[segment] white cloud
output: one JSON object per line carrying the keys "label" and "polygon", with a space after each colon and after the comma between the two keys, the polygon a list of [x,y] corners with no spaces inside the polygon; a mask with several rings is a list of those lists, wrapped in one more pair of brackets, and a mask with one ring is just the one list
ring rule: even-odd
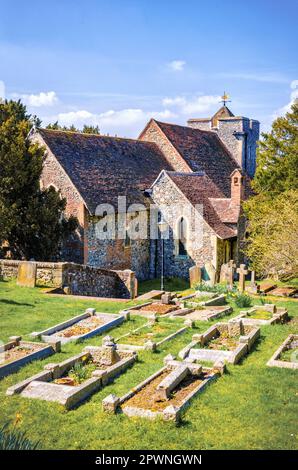
{"label": "white cloud", "polygon": [[290,85],[291,90],[293,90],[290,93],[290,101],[286,105],[274,112],[273,117],[273,119],[275,119],[279,116],[286,114],[286,113],[291,111],[291,108],[295,101],[298,100],[298,80],[293,80]]}
{"label": "white cloud", "polygon": [[5,99],[5,86],[4,82],[0,80],[0,99]]}
{"label": "white cloud", "polygon": [[54,116],[43,118],[46,123],[58,121],[61,125],[71,126],[72,124],[79,128],[82,128],[84,124],[99,126],[101,133],[106,134],[106,133],[136,137],[148,121],[152,118],[163,120],[171,120],[177,117],[176,114],[166,109],[162,111],[145,111],[141,109],[125,109],[117,111],[111,110],[98,114],[83,110],[72,111],[67,113],[60,113]]}
{"label": "white cloud", "polygon": [[181,60],[173,60],[168,64],[169,68],[173,70],[174,71],[183,71],[184,68],[186,64],[186,62]]}
{"label": "white cloud", "polygon": [[214,105],[218,105],[220,101],[221,97],[213,95],[203,95],[201,96],[196,96],[188,99],[182,96],[178,96],[173,98],[166,97],[163,101],[163,105],[169,107],[175,107],[182,113],[186,115],[191,115],[189,114],[208,112]]}
{"label": "white cloud", "polygon": [[51,106],[55,105],[58,101],[58,97],[54,91],[51,91],[47,92],[41,92],[38,94],[13,94],[13,98],[18,98],[22,100],[26,105],[34,107]]}

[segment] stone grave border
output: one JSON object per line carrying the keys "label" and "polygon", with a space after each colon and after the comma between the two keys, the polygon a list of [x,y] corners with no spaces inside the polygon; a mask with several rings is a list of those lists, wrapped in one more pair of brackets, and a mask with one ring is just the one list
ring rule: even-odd
{"label": "stone grave border", "polygon": [[208,307],[217,306],[227,307],[223,311],[219,312],[214,311],[214,313],[206,314],[204,318],[204,310],[198,310],[198,313],[202,312],[202,318],[194,320],[192,321],[211,321],[216,319],[221,318],[230,314],[233,312],[233,308],[227,303],[225,294],[220,294],[222,295],[217,295],[206,301],[197,303],[190,301],[191,307],[189,312],[172,312],[171,318],[173,318],[176,316],[180,317],[192,312],[196,311],[196,306],[206,307],[207,311]]}
{"label": "stone grave border", "polygon": [[[219,377],[224,372],[224,367],[221,363],[217,370],[213,372],[214,368],[203,367],[198,364],[192,364],[188,362],[172,360],[172,356],[168,361],[167,356],[164,360],[165,366],[160,369],[139,384],[123,396],[119,398],[113,394],[106,397],[102,403],[104,412],[116,413],[118,411],[130,417],[139,417],[149,419],[155,419],[159,417],[163,418],[164,421],[173,421],[177,423],[181,421],[183,411],[191,404],[191,400],[204,390],[208,385]],[[127,407],[123,408],[125,402],[134,396],[142,389],[165,371],[169,369],[169,373],[182,365],[186,365],[193,374],[197,371],[202,370],[205,372],[210,372],[209,377],[204,380],[192,391],[184,398],[180,406],[178,407],[171,405],[167,407],[162,411],[153,411],[136,407]]]}
{"label": "stone grave border", "polygon": [[183,302],[193,298],[205,297],[206,296],[210,297],[210,300],[218,296],[219,295],[215,292],[205,291],[197,291],[192,294],[190,294],[186,296],[180,297],[176,297],[174,300],[180,303],[181,302]]}
{"label": "stone grave border", "polygon": [[194,326],[194,322],[186,320],[184,323],[187,326],[180,328],[166,337],[161,340],[157,342],[154,342],[150,340],[146,341],[143,346],[139,345],[127,344],[118,343],[122,338],[127,337],[134,333],[139,331],[149,326],[152,326],[152,323],[150,321],[147,323],[123,335],[115,340],[118,346],[122,350],[128,349],[129,350],[148,350],[154,352],[163,344],[170,341],[179,335],[182,334]]}
{"label": "stone grave border", "polygon": [[[245,311],[240,311],[240,314],[233,319],[238,320],[242,319],[243,324],[252,325],[272,325],[280,323],[282,324],[287,322],[289,318],[288,317],[288,310],[282,307],[278,307],[274,304],[267,304],[260,306],[255,306]],[[261,319],[249,318],[249,314],[258,311],[256,310],[261,310],[269,312],[273,314],[272,318],[267,320]]]}
{"label": "stone grave border", "polygon": [[0,379],[15,372],[20,368],[31,362],[36,360],[40,360],[52,355],[60,351],[61,347],[61,342],[53,340],[48,346],[43,343],[26,341],[22,341],[22,336],[11,336],[9,342],[1,346],[0,347],[0,352],[2,354],[11,349],[20,346],[40,346],[40,349],[29,354],[25,356],[0,366]]}
{"label": "stone grave border", "polygon": [[[206,358],[205,360],[213,362],[222,361],[226,361],[234,365],[236,364],[245,356],[250,352],[254,344],[260,336],[260,328],[256,327],[252,327],[252,330],[248,333],[240,336],[238,345],[234,351],[218,350],[198,349],[198,351],[204,351]],[[195,347],[199,345],[203,346],[209,342],[217,332],[220,332],[220,329],[236,325],[243,322],[240,320],[231,319],[226,323],[217,323],[211,327],[202,334],[193,335],[192,341],[181,350],[177,355],[183,360],[187,358],[191,360],[203,360],[196,357],[196,351]]]}
{"label": "stone grave border", "polygon": [[[137,353],[131,352],[130,357],[125,358],[116,363],[105,370],[95,370],[91,377],[78,386],[70,386],[51,383],[54,380],[61,377],[65,373],[71,369],[75,363],[81,362],[87,358],[92,356],[91,351],[100,349],[102,347],[96,347],[88,346],[81,353],[70,358],[58,364],[47,364],[42,372],[35,375],[8,388],[5,395],[10,396],[20,394],[24,397],[44,400],[48,401],[57,402],[64,406],[67,410],[74,407],[86,399],[107,384],[133,364],[137,359]],[[44,383],[44,387],[46,392],[46,397],[30,396],[30,393],[22,395],[22,392],[33,383],[33,387]],[[55,391],[60,392],[58,396],[55,396]]]}
{"label": "stone grave border", "polygon": [[[141,316],[147,318],[151,318],[154,313],[150,311],[146,312],[147,311],[139,312],[140,308],[151,305],[158,302],[150,301],[145,303],[131,307],[127,309],[124,309],[119,312],[120,315],[130,315],[128,314]],[[189,313],[193,310],[191,309],[185,308],[181,308],[177,310],[176,309],[175,314],[179,312],[183,314]],[[159,317],[164,318],[170,317],[172,316],[174,312],[168,312],[170,313],[159,315],[158,314]]]}
{"label": "stone grave border", "polygon": [[[41,339],[45,342],[50,342],[54,340],[61,341],[61,344],[65,344],[71,341],[85,340],[94,336],[99,335],[105,332],[129,319],[129,315],[122,314],[113,314],[101,312],[96,312],[97,309],[89,308],[82,314],[78,315],[47,329],[40,332],[32,332],[30,337],[36,338],[36,337]],[[55,334],[77,323],[82,320],[86,319],[93,316],[100,318],[105,318],[110,321],[102,325],[100,325],[92,330],[86,333],[68,338],[64,338],[56,335]]]}
{"label": "stone grave border", "polygon": [[298,362],[284,361],[280,360],[281,353],[287,350],[287,346],[294,340],[297,341],[298,339],[298,334],[290,334],[282,344],[275,352],[268,362],[267,361],[267,366],[272,367],[286,368],[293,369],[298,369]]}

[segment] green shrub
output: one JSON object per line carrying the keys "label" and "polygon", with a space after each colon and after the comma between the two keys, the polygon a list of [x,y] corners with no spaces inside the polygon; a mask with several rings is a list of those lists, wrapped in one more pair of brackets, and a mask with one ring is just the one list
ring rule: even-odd
{"label": "green shrub", "polygon": [[252,303],[252,298],[246,294],[238,294],[235,299],[235,304],[236,302],[237,307],[244,308],[246,308],[251,307]]}
{"label": "green shrub", "polygon": [[25,433],[21,431],[14,428],[9,429],[9,424],[7,423],[0,428],[0,450],[36,450],[40,442],[33,443],[27,438]]}
{"label": "green shrub", "polygon": [[199,284],[198,283],[195,287],[195,290],[199,291],[212,292],[220,294],[230,294],[236,292],[236,288],[234,285],[232,289],[228,289],[227,285],[225,284],[217,284],[213,286],[209,286],[203,282]]}

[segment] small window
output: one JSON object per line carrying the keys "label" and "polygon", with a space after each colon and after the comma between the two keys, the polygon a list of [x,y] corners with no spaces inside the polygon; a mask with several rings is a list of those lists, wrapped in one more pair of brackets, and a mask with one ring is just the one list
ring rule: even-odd
{"label": "small window", "polygon": [[179,236],[178,241],[178,255],[181,256],[187,256],[186,244],[187,242],[187,228],[185,219],[182,217],[179,222],[178,231]]}
{"label": "small window", "polygon": [[234,180],[234,184],[236,187],[239,183],[239,181],[238,177],[235,177]]}

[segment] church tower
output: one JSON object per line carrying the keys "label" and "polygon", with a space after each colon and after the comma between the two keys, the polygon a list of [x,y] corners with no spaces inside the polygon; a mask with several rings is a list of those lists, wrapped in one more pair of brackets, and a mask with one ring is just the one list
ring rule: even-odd
{"label": "church tower", "polygon": [[228,96],[225,92],[222,98],[223,105],[212,117],[204,118],[196,118],[188,120],[188,126],[197,129],[216,132],[218,136],[245,172],[251,177],[253,177],[256,169],[256,156],[257,142],[259,139],[259,131],[260,125],[259,121],[240,116],[235,116],[227,106]]}

